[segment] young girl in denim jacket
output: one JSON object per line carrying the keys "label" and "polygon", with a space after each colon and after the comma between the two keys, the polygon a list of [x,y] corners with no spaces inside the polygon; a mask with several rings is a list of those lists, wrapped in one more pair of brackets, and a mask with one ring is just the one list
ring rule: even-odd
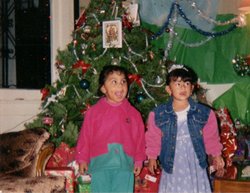
{"label": "young girl in denim jacket", "polygon": [[161,193],[171,192],[174,193],[181,193],[185,192],[190,193],[207,192],[211,192],[211,188],[207,171],[208,164],[207,159],[208,155],[212,157],[213,166],[217,170],[221,170],[224,166],[224,162],[221,156],[222,145],[220,141],[215,113],[208,107],[194,101],[191,97],[193,90],[198,78],[193,70],[182,65],[173,65],[170,69],[166,81],[166,91],[170,96],[169,101],[156,107],[149,115],[146,136],[146,153],[149,160],[149,169],[152,174],[157,167],[156,160],[159,155],[160,163],[163,169],[160,182],[159,191]]}

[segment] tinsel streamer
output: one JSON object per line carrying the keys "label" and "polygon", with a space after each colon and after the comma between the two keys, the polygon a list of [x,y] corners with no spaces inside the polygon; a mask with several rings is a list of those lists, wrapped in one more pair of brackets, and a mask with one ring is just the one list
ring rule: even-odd
{"label": "tinsel streamer", "polygon": [[87,58],[90,60],[94,60],[95,61],[99,59],[105,55],[107,51],[107,48],[105,48],[103,52],[101,52],[103,53],[93,59],[89,57]]}
{"label": "tinsel streamer", "polygon": [[120,7],[116,6],[115,11],[115,17],[113,18],[117,19],[118,12],[119,8]]}
{"label": "tinsel streamer", "polygon": [[[149,93],[145,87],[143,82],[144,82],[142,77],[141,82],[141,84],[144,91],[149,98],[153,101],[155,101],[155,100]],[[155,103],[155,105],[156,105],[156,104]]]}
{"label": "tinsel streamer", "polygon": [[138,70],[136,66],[130,59],[125,56],[123,56],[124,59],[130,62],[136,72],[138,73]]}
{"label": "tinsel streamer", "polygon": [[77,62],[79,59],[79,58],[76,51],[76,41],[75,43],[76,39],[76,33],[74,34],[73,47],[73,54],[75,55]]}
{"label": "tinsel streamer", "polygon": [[166,21],[161,29],[155,34],[151,36],[151,39],[155,40],[153,39],[155,39],[162,34],[163,34],[168,26],[171,19],[172,15],[173,12],[175,7],[175,3],[172,3],[169,14]]}
{"label": "tinsel streamer", "polygon": [[164,54],[163,61],[165,62],[167,60],[169,53],[170,49],[171,50],[173,43],[175,34],[174,32],[174,28],[177,22],[177,12],[175,8],[173,11],[173,15],[174,15],[172,20],[173,22],[173,23],[170,28],[169,30],[170,30],[169,34],[169,38],[165,51],[164,49]]}
{"label": "tinsel streamer", "polygon": [[196,6],[196,2],[192,0],[186,0],[191,7],[196,11],[198,16],[199,16],[208,22],[214,24],[218,26],[224,26],[230,24],[239,23],[240,18],[241,17],[237,16],[227,21],[221,22],[222,21],[217,21],[208,16],[200,9]]}
{"label": "tinsel streamer", "polygon": [[185,42],[179,38],[177,34],[175,32],[175,37],[178,42],[187,47],[191,47],[190,48],[194,47],[198,47],[203,45],[209,41],[212,40],[212,37],[208,37],[204,40],[202,40],[199,42],[193,43],[189,43]]}
{"label": "tinsel streamer", "polygon": [[125,37],[123,37],[123,40],[126,45],[128,48],[129,52],[142,58],[144,57],[140,54],[135,52],[134,52],[125,39]]}
{"label": "tinsel streamer", "polygon": [[75,86],[76,85],[72,85],[76,94],[77,95],[80,100],[81,98],[81,97]]}
{"label": "tinsel streamer", "polygon": [[145,40],[146,48],[148,48],[149,44],[148,42],[148,38],[146,34],[145,35]]}
{"label": "tinsel streamer", "polygon": [[185,21],[191,28],[192,29],[201,34],[205,36],[217,37],[220,36],[225,35],[232,31],[236,29],[237,27],[236,23],[233,24],[226,30],[218,32],[208,32],[204,31],[193,24],[191,20],[189,20],[185,13],[183,11],[181,7],[178,3],[174,2],[175,3],[172,3],[169,14],[166,21],[159,31],[152,36],[151,39],[155,39],[159,36],[163,34],[168,27],[174,10],[177,9],[178,13]]}
{"label": "tinsel streamer", "polygon": [[48,106],[49,106],[51,102],[57,102],[56,97],[58,96],[56,95],[51,95],[47,100],[46,104],[43,106],[44,111]]}
{"label": "tinsel streamer", "polygon": [[116,7],[116,1],[114,1],[114,4],[112,9],[111,16],[114,16],[115,11]]}
{"label": "tinsel streamer", "polygon": [[151,87],[158,88],[162,87],[166,84],[163,82],[163,83],[159,85],[151,84],[144,80],[144,79],[140,80],[145,83],[147,85]]}
{"label": "tinsel streamer", "polygon": [[92,15],[97,22],[99,25],[100,23],[100,22],[96,15],[96,14],[93,13]]}
{"label": "tinsel streamer", "polygon": [[236,24],[232,24],[232,26],[231,26],[226,30],[218,32],[208,32],[204,31],[201,29],[197,28],[197,26],[196,26],[189,20],[179,4],[175,3],[180,15],[191,28],[197,32],[205,36],[209,36],[216,37],[220,36],[225,35],[230,32],[236,29],[237,28]]}

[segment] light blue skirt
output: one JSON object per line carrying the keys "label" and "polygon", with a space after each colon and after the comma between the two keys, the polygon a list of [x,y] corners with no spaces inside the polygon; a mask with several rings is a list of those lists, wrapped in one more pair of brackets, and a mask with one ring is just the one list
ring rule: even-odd
{"label": "light blue skirt", "polygon": [[178,127],[176,147],[175,157],[174,162],[173,173],[169,174],[163,171],[162,170],[162,174],[159,189],[159,193],[211,193],[211,188],[210,183],[206,169],[202,169],[199,165],[198,160],[196,156],[188,130],[186,123],[186,121],[182,122],[183,123],[178,123]]}

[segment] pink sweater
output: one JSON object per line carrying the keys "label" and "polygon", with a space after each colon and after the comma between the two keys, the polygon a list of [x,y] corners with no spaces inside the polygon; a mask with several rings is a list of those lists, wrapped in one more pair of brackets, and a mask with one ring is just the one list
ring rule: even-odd
{"label": "pink sweater", "polygon": [[[222,145],[220,142],[220,139],[218,131],[217,122],[215,115],[213,111],[211,111],[207,122],[204,128],[203,129],[203,136],[205,148],[207,155],[209,155],[216,156],[221,155]],[[161,146],[161,139],[162,135],[161,131],[155,124],[154,118],[155,116],[154,112],[150,112],[148,120],[148,130],[146,133],[146,144],[147,148],[146,149],[146,153],[148,158],[156,159],[159,154],[160,154]]]}
{"label": "pink sweater", "polygon": [[143,161],[145,158],[145,128],[140,113],[125,99],[119,104],[112,104],[107,101],[106,98],[102,98],[86,112],[84,120],[81,129],[76,148],[76,160],[79,164],[84,161],[89,163],[91,158],[104,154],[108,152],[108,144],[114,143],[118,143],[122,145],[125,153],[133,158],[136,166],[141,166]]}

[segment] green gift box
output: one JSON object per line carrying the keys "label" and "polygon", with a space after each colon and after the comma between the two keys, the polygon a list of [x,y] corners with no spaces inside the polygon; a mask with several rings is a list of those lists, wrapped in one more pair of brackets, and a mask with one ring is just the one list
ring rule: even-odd
{"label": "green gift box", "polygon": [[77,179],[77,193],[91,193],[91,189],[90,186],[91,182],[91,178],[90,175],[80,175]]}

